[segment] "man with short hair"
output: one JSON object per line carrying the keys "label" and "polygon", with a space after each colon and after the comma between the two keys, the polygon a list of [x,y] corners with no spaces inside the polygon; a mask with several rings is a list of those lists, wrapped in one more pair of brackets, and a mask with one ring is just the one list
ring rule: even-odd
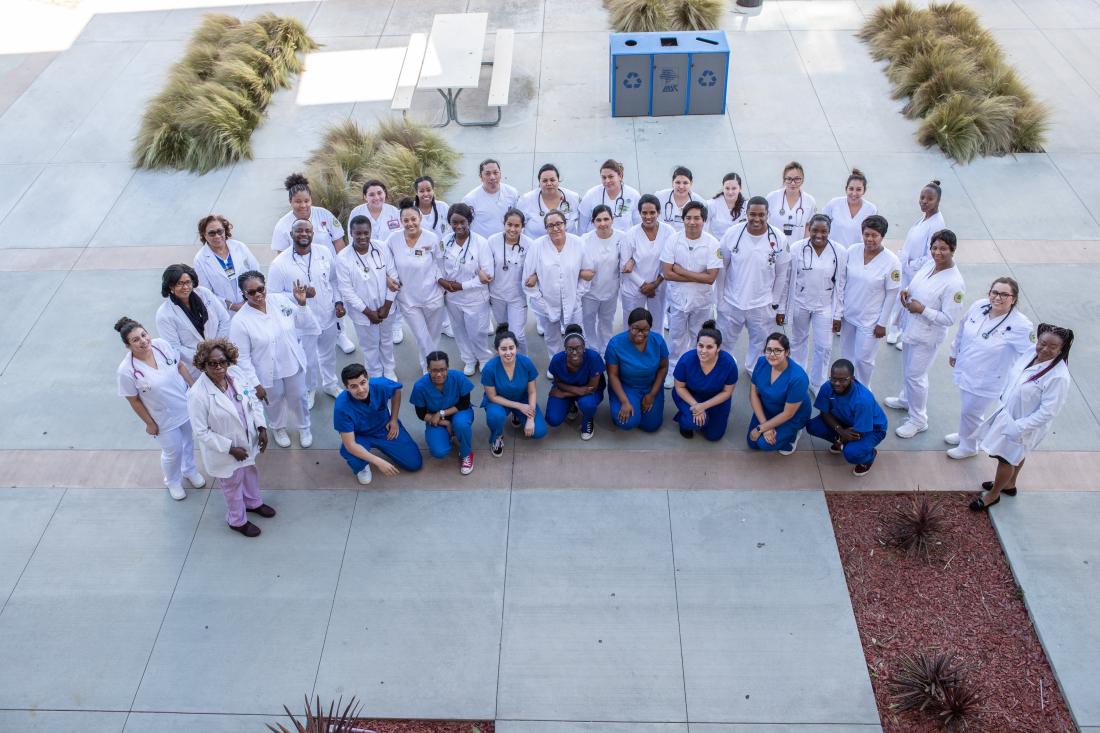
{"label": "man with short hair", "polygon": [[854,365],[848,359],[838,359],[831,367],[830,379],[819,389],[814,405],[820,412],[808,422],[806,429],[810,434],[830,442],[830,453],[843,455],[847,462],[854,465],[853,476],[862,477],[869,472],[877,454],[875,447],[886,437],[887,418],[871,391],[854,378]]}
{"label": "man with short hair", "polygon": [[[421,470],[423,460],[418,446],[397,417],[401,402],[401,383],[382,377],[370,378],[363,364],[354,363],[342,368],[341,377],[345,390],[336,399],[333,416],[333,424],[342,441],[340,453],[356,476],[360,484],[369,484],[372,479],[372,466],[377,468],[386,476],[396,476],[400,470],[411,471]],[[371,449],[379,449],[390,461],[372,454]]]}

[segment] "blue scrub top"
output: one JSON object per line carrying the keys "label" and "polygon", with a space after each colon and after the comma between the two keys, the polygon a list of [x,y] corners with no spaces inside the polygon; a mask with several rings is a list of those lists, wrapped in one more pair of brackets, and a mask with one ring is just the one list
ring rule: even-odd
{"label": "blue scrub top", "polygon": [[661,359],[668,359],[669,353],[666,343],[662,336],[651,331],[648,336],[645,351],[639,351],[630,339],[629,330],[611,337],[605,352],[605,361],[607,365],[618,364],[620,381],[625,388],[647,392],[652,387]]}
{"label": "blue scrub top", "polygon": [[820,411],[829,413],[843,426],[850,428],[863,435],[876,431],[886,431],[888,424],[886,415],[869,389],[855,379],[845,395],[835,395],[830,382],[825,382],[819,390],[814,405]]}
{"label": "blue scrub top", "polygon": [[[482,369],[481,384],[486,387],[494,387],[498,395],[508,400],[518,402],[527,403],[527,398],[528,383],[538,379],[539,372],[529,357],[517,353],[513,378],[509,379],[499,356],[492,358]],[[483,407],[492,403],[485,394],[481,403]]]}
{"label": "blue scrub top", "polygon": [[383,377],[369,379],[368,401],[355,399],[346,389],[337,397],[334,405],[333,420],[334,429],[339,433],[351,432],[358,436],[369,436],[385,431],[385,425],[390,419],[389,402],[393,395],[403,387],[400,383]]}
{"label": "blue scrub top", "polygon": [[554,355],[549,365],[549,370],[553,377],[555,382],[573,386],[586,386],[595,375],[600,375],[601,377],[597,391],[603,391],[605,384],[603,376],[605,372],[605,365],[598,352],[590,348],[586,348],[583,355],[583,361],[577,372],[570,372],[566,363],[566,352],[562,351]]}
{"label": "blue scrub top", "polygon": [[428,412],[437,412],[455,406],[461,396],[470,394],[475,386],[461,371],[450,369],[447,373],[447,377],[441,391],[432,383],[428,374],[421,376],[414,384],[410,397],[410,403],[414,406],[426,408]]}
{"label": "blue scrub top", "polygon": [[811,403],[808,397],[809,379],[803,368],[794,361],[789,359],[787,368],[772,384],[771,380],[772,369],[765,357],[760,356],[754,368],[752,380],[762,404],[766,419],[770,419],[781,413],[787,403],[801,403],[793,420],[803,424],[808,421],[811,411]]}
{"label": "blue scrub top", "polygon": [[686,383],[688,390],[697,401],[707,401],[721,392],[725,386],[738,383],[738,366],[733,356],[727,352],[719,350],[716,364],[709,374],[704,374],[699,359],[698,352],[693,350],[682,355],[674,369],[674,379]]}

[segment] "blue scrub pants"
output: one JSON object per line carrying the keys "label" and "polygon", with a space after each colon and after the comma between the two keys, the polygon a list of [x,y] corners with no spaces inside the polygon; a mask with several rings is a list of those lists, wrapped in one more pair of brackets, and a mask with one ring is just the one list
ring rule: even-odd
{"label": "blue scrub pants", "polygon": [[[486,419],[490,432],[489,442],[491,446],[503,433],[505,422],[510,414],[514,414],[520,421],[521,429],[528,418],[518,409],[510,409],[495,403],[489,403],[484,406],[486,413]],[[537,407],[534,419],[535,425],[534,434],[530,437],[535,440],[542,439],[546,434],[548,429],[541,408]]]}
{"label": "blue scrub pants", "polygon": [[806,426],[800,419],[796,416],[776,429],[776,441],[774,445],[768,443],[762,435],[755,441],[748,437],[752,430],[760,424],[755,415],[751,417],[746,439],[749,448],[767,451],[789,450],[793,445],[796,436],[799,430]]}
{"label": "blue scrub pants", "polygon": [[561,398],[552,396],[548,396],[545,419],[548,425],[554,427],[561,425],[565,419],[570,405],[576,404],[584,421],[588,421],[593,419],[598,406],[602,401],[603,396],[601,392],[597,392],[585,396]]}
{"label": "blue scrub pants", "polygon": [[623,389],[633,410],[631,418],[624,423],[618,420],[618,414],[622,404],[614,390],[610,390],[609,405],[614,426],[621,430],[631,430],[637,428],[645,432],[656,432],[661,426],[663,422],[664,406],[664,393],[663,389],[658,392],[654,400],[653,405],[649,412],[643,412],[641,406],[641,400],[649,390],[634,389],[624,386]]}
{"label": "blue scrub pants", "polygon": [[[885,437],[885,432],[881,430],[863,434],[860,440],[847,443],[842,445],[842,455],[849,464],[858,465],[871,465],[874,460],[874,449]],[[814,436],[827,441],[831,444],[837,440],[838,436],[836,432],[829,427],[821,417],[817,416],[808,422],[806,428],[807,432]]]}
{"label": "blue scrub pants", "polygon": [[[459,457],[464,458],[472,452],[472,425],[474,418],[473,409],[466,409],[457,412],[449,418],[454,436],[459,442]],[[439,459],[447,457],[451,451],[451,435],[447,428],[442,426],[433,426],[425,423],[425,440],[430,453],[434,458]]]}
{"label": "blue scrub pants", "polygon": [[727,429],[732,400],[728,400],[706,411],[706,421],[702,427],[696,426],[688,403],[673,389],[672,394],[672,399],[677,408],[675,419],[681,429],[700,432],[707,441],[718,441],[722,439]]}
{"label": "blue scrub pants", "polygon": [[[411,472],[421,470],[423,463],[423,458],[418,446],[403,425],[399,422],[399,434],[394,440],[387,440],[384,426],[376,432],[369,435],[355,434],[356,443],[368,451],[377,449],[396,465],[399,469]],[[340,453],[354,473],[358,474],[368,465],[366,461],[349,453],[345,447],[341,446]]]}

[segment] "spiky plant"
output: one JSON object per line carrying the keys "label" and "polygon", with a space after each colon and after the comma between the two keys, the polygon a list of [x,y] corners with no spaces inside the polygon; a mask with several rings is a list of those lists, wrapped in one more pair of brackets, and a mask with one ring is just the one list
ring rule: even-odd
{"label": "spiky plant", "polygon": [[979,715],[983,699],[980,691],[970,683],[968,678],[964,675],[957,684],[944,688],[940,709],[937,716],[944,725],[948,733],[958,730],[967,728],[969,723]]}
{"label": "spiky plant", "polygon": [[666,0],[608,0],[607,4],[610,23],[613,29],[619,32],[650,32],[665,31],[670,29],[672,20]]}
{"label": "spiky plant", "polygon": [[946,527],[945,511],[941,502],[933,499],[927,493],[910,496],[902,507],[893,509],[882,517],[882,525],[884,540],[887,545],[898,548],[911,557],[929,557],[933,549],[942,543]]}
{"label": "spiky plant", "polygon": [[345,706],[341,698],[336,702],[330,702],[327,712],[322,706],[318,695],[312,708],[308,696],[305,699],[305,721],[301,721],[284,705],[284,709],[294,728],[289,729],[281,724],[267,724],[267,728],[273,733],[352,733],[362,707],[354,695]]}
{"label": "spiky plant", "polygon": [[671,20],[671,29],[688,31],[695,30],[713,30],[717,27],[723,14],[726,10],[726,0],[669,0],[669,13]]}
{"label": "spiky plant", "polygon": [[959,686],[963,677],[963,671],[954,661],[951,654],[940,651],[919,651],[912,655],[902,655],[892,675],[891,688],[894,701],[891,707],[899,711],[915,710],[926,711],[936,714],[941,708],[946,688]]}
{"label": "spiky plant", "polygon": [[[958,69],[973,79],[977,76],[977,67],[964,48],[955,43],[937,42],[911,57],[907,62],[897,62],[900,69],[896,76],[896,86],[892,95],[896,100],[910,96],[920,87],[938,76],[947,79],[958,79],[954,70]],[[976,83],[976,79],[970,83],[972,87]],[[943,86],[942,82],[933,86]]]}
{"label": "spiky plant", "polygon": [[958,37],[974,36],[985,32],[978,15],[969,7],[955,0],[944,3],[930,3],[925,11],[933,20],[938,31],[947,35]]}
{"label": "spiky plant", "polygon": [[982,136],[982,155],[1001,155],[1012,152],[1013,128],[1016,114],[1020,104],[1018,99],[1006,96],[988,96],[979,98],[975,122]]}
{"label": "spiky plant", "polygon": [[915,12],[908,15],[901,15],[891,20],[875,32],[868,42],[872,57],[878,60],[895,61],[899,59],[894,48],[900,39],[931,35],[934,30],[930,17],[923,13]]}

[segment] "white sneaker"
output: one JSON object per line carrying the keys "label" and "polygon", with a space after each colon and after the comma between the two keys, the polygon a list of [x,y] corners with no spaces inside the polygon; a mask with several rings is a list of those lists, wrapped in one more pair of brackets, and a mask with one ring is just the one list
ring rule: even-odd
{"label": "white sneaker", "polygon": [[442,334],[450,338],[454,338],[454,332],[451,324],[448,319],[442,325]]}
{"label": "white sneaker", "polygon": [[663,385],[664,389],[671,389],[674,385],[675,380],[674,376],[670,372],[666,377]]}
{"label": "white sneaker", "polygon": [[325,385],[322,390],[328,395],[334,398],[338,397],[342,390],[336,382]]}
{"label": "white sneaker", "polygon": [[192,486],[193,488],[198,489],[205,487],[206,480],[204,476],[196,470],[194,473],[185,475],[185,477]]}
{"label": "white sneaker", "polygon": [[895,429],[895,433],[899,438],[908,439],[913,437],[919,433],[926,431],[928,429],[927,425],[923,426],[919,426],[911,420],[908,420]]}
{"label": "white sneaker", "polygon": [[307,392],[307,409],[311,410],[315,407],[316,390],[310,388]]}
{"label": "white sneaker", "polygon": [[907,401],[903,400],[899,397],[892,397],[894,396],[885,398],[884,404],[891,409],[904,410],[908,410],[908,405]]}
{"label": "white sneaker", "polygon": [[468,377],[472,376],[476,373],[477,367],[477,362],[465,362],[463,371],[464,375]]}
{"label": "white sneaker", "polygon": [[545,336],[545,332],[541,325],[537,323],[536,324],[536,329],[537,333],[541,338],[541,336]]}
{"label": "white sneaker", "polygon": [[285,428],[272,428],[272,433],[275,443],[279,446],[285,448],[290,447],[291,443],[291,440]]}
{"label": "white sneaker", "polygon": [[949,458],[960,460],[970,458],[975,456],[979,453],[976,451],[969,451],[962,449],[959,447],[954,447],[946,451]]}
{"label": "white sneaker", "polygon": [[960,445],[960,437],[959,433],[951,433],[944,436],[944,442],[950,445],[955,446]]}
{"label": "white sneaker", "polygon": [[358,482],[362,485],[367,485],[371,483],[372,479],[372,474],[370,465],[368,464],[365,468],[356,474]]}
{"label": "white sneaker", "polygon": [[897,350],[902,351],[904,347],[902,341],[899,339],[894,345]]}
{"label": "white sneaker", "polygon": [[554,378],[552,372],[548,369],[546,373],[545,374],[546,379],[549,380],[553,381]]}
{"label": "white sneaker", "polygon": [[788,456],[794,453],[797,449],[798,443],[802,433],[800,429],[796,434],[791,446],[789,449],[781,449],[777,451],[780,455]]}
{"label": "white sneaker", "polygon": [[302,448],[309,448],[313,442],[313,437],[310,429],[307,428],[299,430],[299,434],[300,444]]}
{"label": "white sneaker", "polygon": [[181,485],[167,486],[171,498],[178,501],[185,499],[186,495],[184,488]]}
{"label": "white sneaker", "polygon": [[355,350],[355,344],[350,339],[347,334],[341,331],[337,341],[338,347],[346,354],[352,354]]}
{"label": "white sneaker", "polygon": [[392,343],[395,345],[402,343],[404,336],[403,329],[399,328],[395,328],[392,333]]}
{"label": "white sneaker", "polygon": [[899,342],[900,336],[900,331],[893,328],[889,328],[887,332],[886,342],[891,345],[895,345]]}

